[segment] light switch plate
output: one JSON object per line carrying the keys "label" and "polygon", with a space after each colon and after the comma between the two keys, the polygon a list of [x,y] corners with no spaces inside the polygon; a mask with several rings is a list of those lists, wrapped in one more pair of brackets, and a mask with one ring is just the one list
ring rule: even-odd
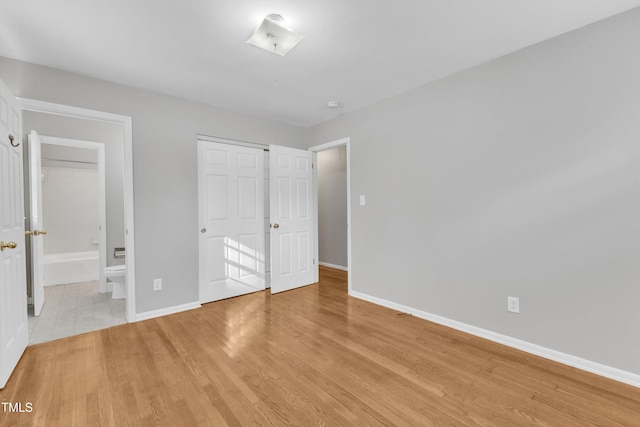
{"label": "light switch plate", "polygon": [[360,195],[360,206],[365,206],[366,204],[366,200],[365,195]]}

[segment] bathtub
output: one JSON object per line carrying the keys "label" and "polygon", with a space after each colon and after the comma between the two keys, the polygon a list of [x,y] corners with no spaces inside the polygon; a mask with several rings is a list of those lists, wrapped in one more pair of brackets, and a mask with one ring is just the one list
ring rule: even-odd
{"label": "bathtub", "polygon": [[44,255],[43,272],[45,286],[99,280],[99,251],[89,251],[87,252],[80,252],[56,254],[48,254]]}

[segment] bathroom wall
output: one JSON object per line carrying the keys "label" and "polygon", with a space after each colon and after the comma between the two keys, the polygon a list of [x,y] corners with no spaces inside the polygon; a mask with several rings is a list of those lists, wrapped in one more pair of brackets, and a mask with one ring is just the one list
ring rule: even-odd
{"label": "bathroom wall", "polygon": [[317,153],[318,218],[319,262],[331,264],[335,266],[348,267],[348,261],[347,248],[348,244],[347,233],[347,202],[346,145]]}
{"label": "bathroom wall", "polygon": [[[124,217],[123,170],[123,147],[122,126],[103,122],[28,111],[23,111],[23,129],[26,136],[33,129],[41,135],[104,143],[105,150],[106,207],[107,265],[122,263],[122,260],[117,260],[113,257],[114,247],[125,247]],[[45,144],[42,149],[51,156],[64,156],[71,159],[87,160],[65,147],[55,146]]]}
{"label": "bathroom wall", "polygon": [[[97,251],[99,240],[99,217],[98,206],[99,201],[97,159],[97,151],[72,147],[60,147],[67,149],[62,152],[58,150],[51,152],[50,148],[58,148],[48,144],[42,144],[42,193],[43,215],[43,229],[47,230],[47,234],[43,240],[44,254],[53,254],[75,252]],[[72,158],[83,158],[83,160],[70,160],[72,155],[65,155],[66,151],[80,153]]]}

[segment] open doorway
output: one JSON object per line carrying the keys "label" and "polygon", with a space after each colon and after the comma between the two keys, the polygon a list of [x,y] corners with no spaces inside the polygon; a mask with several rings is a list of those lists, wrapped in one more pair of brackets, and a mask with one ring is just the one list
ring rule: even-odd
{"label": "open doorway", "polygon": [[[126,123],[90,117],[89,109],[70,115],[55,109],[67,107],[27,100],[26,104],[36,104],[23,109],[24,132],[35,130],[42,134],[55,136],[42,138],[43,170],[39,175],[44,191],[43,205],[50,215],[43,215],[46,233],[42,243],[50,245],[46,248],[47,262],[43,258],[44,282],[45,302],[41,317],[29,317],[31,344],[99,329],[127,322],[131,303],[127,298],[112,302],[108,283],[105,277],[105,267],[131,261],[122,257],[126,252],[117,249],[127,247],[125,199],[125,147]],[[103,209],[104,217],[96,221],[95,213]],[[91,199],[97,199],[103,208],[90,204]],[[33,167],[25,163],[25,173]],[[73,194],[81,196],[71,201]],[[26,202],[28,217],[30,208]],[[64,276],[56,277],[56,271]]]}
{"label": "open doorway", "polygon": [[[348,137],[339,140],[309,148],[314,154],[314,163],[316,167],[316,175],[314,181],[316,220],[316,257],[319,261],[318,265],[350,272],[351,268],[351,231],[350,224],[351,220],[350,167],[350,141]],[[351,290],[351,274],[348,274],[348,289]]]}
{"label": "open doorway", "polygon": [[[31,217],[31,241],[28,259],[31,269],[31,293],[33,305],[29,309],[30,344],[37,343],[105,328],[126,322],[124,299],[113,299],[104,274],[107,261],[106,191],[104,143],[41,136],[32,130],[28,142],[30,205],[27,210]],[[44,229],[34,236],[34,230]]]}
{"label": "open doorway", "polygon": [[346,161],[346,146],[341,146],[317,153],[318,216],[318,231],[319,235],[318,248],[319,264],[336,269],[348,271],[347,234],[347,204]]}

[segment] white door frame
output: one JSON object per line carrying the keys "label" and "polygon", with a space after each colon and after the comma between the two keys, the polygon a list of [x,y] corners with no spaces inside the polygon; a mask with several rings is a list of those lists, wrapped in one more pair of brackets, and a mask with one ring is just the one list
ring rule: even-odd
{"label": "white door frame", "polygon": [[352,288],[352,281],[351,230],[351,176],[350,153],[350,137],[346,137],[341,139],[311,147],[307,150],[313,152],[314,175],[313,178],[314,220],[315,257],[316,261],[316,283],[319,279],[319,247],[318,224],[318,197],[317,174],[317,153],[346,145],[346,165],[347,187],[347,249],[348,263],[347,267],[348,275],[348,293],[351,294]]}
{"label": "white door frame", "polygon": [[98,196],[99,222],[100,226],[99,235],[99,287],[101,294],[107,291],[106,279],[104,275],[104,271],[106,267],[107,254],[106,235],[106,172],[104,143],[40,135],[40,139],[42,144],[72,147],[94,150],[96,150],[98,167]]}
{"label": "white door frame", "polygon": [[71,106],[24,98],[18,98],[23,110],[85,119],[117,124],[121,125],[123,129],[124,191],[125,243],[127,254],[125,259],[126,269],[127,294],[126,301],[126,316],[128,322],[136,322],[135,285],[135,258],[134,215],[133,176],[132,124],[132,117]]}
{"label": "white door frame", "polygon": [[[44,237],[39,234],[43,229],[42,183],[41,152],[41,140],[36,131],[31,130],[28,133],[23,151],[24,160],[24,183],[23,190],[25,202],[25,227],[31,231],[25,231],[25,236],[29,233],[30,237],[25,237],[27,246],[31,246],[25,257],[25,264],[29,264],[27,268],[27,277],[31,272],[31,278],[26,282],[31,284],[31,295],[28,299],[28,304],[32,304],[34,316],[39,317],[43,308],[45,296],[44,289]],[[26,216],[27,207],[30,212]],[[29,193],[27,198],[27,188]]]}

